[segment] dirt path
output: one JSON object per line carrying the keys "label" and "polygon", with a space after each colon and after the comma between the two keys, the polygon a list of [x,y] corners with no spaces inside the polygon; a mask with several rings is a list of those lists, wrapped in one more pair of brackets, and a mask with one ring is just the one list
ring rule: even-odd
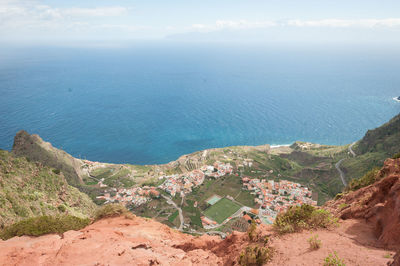
{"label": "dirt path", "polygon": [[357,142],[353,142],[349,147],[348,149],[350,153],[351,153],[353,157],[356,157],[356,153],[354,152],[352,148],[356,143]]}
{"label": "dirt path", "polygon": [[[373,229],[363,221],[349,220],[341,221],[340,227],[329,230],[319,229],[313,232],[308,231],[304,231],[300,233],[288,234],[278,238],[271,239],[271,244],[276,251],[272,261],[269,265],[322,265],[326,257],[330,254],[337,252],[338,257],[342,259],[346,265],[356,265],[371,266],[386,265],[391,260],[390,258],[395,252],[374,247],[374,243],[376,243],[376,238],[373,233]],[[309,237],[316,235],[321,242],[321,247],[317,250],[311,250],[308,241]]]}
{"label": "dirt path", "polygon": [[[346,187],[347,185],[347,183],[345,179],[345,173],[343,171],[340,167],[342,163],[345,159],[341,159],[335,164],[335,168],[336,168],[340,175],[341,180],[344,186]],[[353,143],[349,145],[348,150],[350,154],[354,157],[356,157],[356,153],[354,152],[352,148],[356,143],[357,142],[353,142]]]}
{"label": "dirt path", "polygon": [[178,207],[176,203],[170,198],[164,195],[161,196],[166,199],[167,203],[174,206],[178,211],[180,220],[180,225],[178,229],[180,231],[184,230],[183,229],[184,218],[183,217],[182,209]]}
{"label": "dirt path", "polygon": [[336,163],[335,166],[340,175],[341,180],[342,182],[345,187],[347,186],[347,182],[345,180],[345,175],[343,171],[342,171],[340,167],[341,163],[346,159],[342,159]]}

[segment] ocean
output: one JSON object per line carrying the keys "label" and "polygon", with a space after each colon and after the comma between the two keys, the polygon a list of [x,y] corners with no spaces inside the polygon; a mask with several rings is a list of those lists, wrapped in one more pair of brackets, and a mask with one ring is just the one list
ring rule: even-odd
{"label": "ocean", "polygon": [[326,144],[338,145],[350,143],[361,138],[367,130],[377,127],[400,112],[400,103],[392,99],[400,95],[400,49],[389,49],[360,47],[284,46],[176,43],[154,42],[111,47],[0,47],[0,149],[11,150],[14,134],[21,129],[34,133],[76,157],[97,161],[116,163],[147,164],[166,163],[182,155],[203,149],[236,145],[289,144],[297,140]]}

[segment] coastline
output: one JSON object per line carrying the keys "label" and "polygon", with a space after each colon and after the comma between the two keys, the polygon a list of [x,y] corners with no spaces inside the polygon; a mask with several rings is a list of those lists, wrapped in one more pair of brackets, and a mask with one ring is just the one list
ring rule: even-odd
{"label": "coastline", "polygon": [[280,145],[270,145],[270,148],[273,149],[283,147],[289,147],[293,144],[282,144]]}

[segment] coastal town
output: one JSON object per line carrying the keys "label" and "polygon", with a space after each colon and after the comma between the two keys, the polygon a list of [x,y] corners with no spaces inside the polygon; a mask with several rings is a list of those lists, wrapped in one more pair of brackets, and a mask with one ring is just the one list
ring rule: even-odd
{"label": "coastal town", "polygon": [[[193,188],[202,184],[206,176],[212,178],[217,178],[232,173],[233,167],[228,163],[222,163],[218,161],[212,165],[204,166],[200,168],[184,174],[164,175],[160,176],[159,179],[164,181],[158,188],[165,191],[173,197],[178,194],[182,197],[191,192]],[[157,191],[157,187],[144,186],[142,187],[123,188],[121,189],[111,188],[103,195],[96,198],[106,201],[104,203],[117,202],[127,205],[139,206],[148,202],[153,198],[158,198],[161,192]],[[98,184],[99,186],[104,187],[101,179]]]}
{"label": "coastal town", "polygon": [[[241,177],[242,187],[242,191],[247,191],[254,196],[254,200],[255,208],[242,205],[230,196],[226,196],[225,204],[239,204],[234,210],[231,215],[217,222],[213,218],[206,215],[202,215],[201,220],[204,228],[217,228],[233,218],[242,218],[249,223],[253,220],[258,223],[272,224],[278,214],[286,210],[291,206],[304,204],[317,205],[317,203],[312,197],[312,191],[300,184],[285,180],[275,181],[271,179],[263,179],[247,177]],[[129,188],[118,188],[109,187],[103,195],[96,197],[107,203],[118,202],[125,205],[138,206],[148,203],[153,199],[159,198],[162,191],[168,194],[172,197],[179,196],[183,198],[192,192],[194,188],[200,186],[206,178],[210,178],[217,179],[226,175],[233,174],[234,170],[233,166],[229,163],[217,161],[211,165],[204,165],[199,168],[186,173],[168,175],[162,174],[158,178],[160,185],[146,186],[137,186]],[[253,160],[247,159],[241,162],[238,166],[239,173],[243,167],[252,167]],[[214,194],[211,206],[223,198]],[[100,179],[98,185],[102,187],[106,187],[103,183],[103,179]]]}
{"label": "coastal town", "polygon": [[104,204],[118,202],[123,204],[128,205],[132,204],[136,206],[139,206],[148,202],[152,199],[160,197],[160,192],[156,190],[156,187],[142,186],[144,187],[135,187],[128,189],[125,188],[121,189],[112,188],[102,196],[98,196],[97,199],[105,200]]}
{"label": "coastal town", "polygon": [[188,193],[192,192],[192,188],[196,187],[202,184],[206,176],[213,178],[218,178],[225,175],[232,173],[233,167],[228,163],[222,163],[218,161],[211,166],[210,165],[201,167],[200,169],[194,170],[188,173],[182,174],[178,174],[167,176],[160,176],[159,179],[165,179],[164,183],[158,187],[173,196],[175,196],[178,192],[182,198]]}
{"label": "coastal town", "polygon": [[285,180],[281,180],[277,182],[273,180],[257,179],[252,179],[245,176],[242,180],[244,189],[250,191],[255,197],[254,202],[261,207],[259,207],[258,217],[261,219],[263,223],[272,224],[278,214],[288,209],[291,205],[296,205],[308,204],[316,206],[318,202],[312,199],[312,191],[298,183]]}

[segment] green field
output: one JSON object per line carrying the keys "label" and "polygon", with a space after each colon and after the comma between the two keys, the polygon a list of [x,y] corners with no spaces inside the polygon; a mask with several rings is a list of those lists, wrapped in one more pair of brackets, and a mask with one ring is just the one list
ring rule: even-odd
{"label": "green field", "polygon": [[214,220],[219,223],[221,223],[226,219],[239,210],[241,206],[238,204],[226,198],[222,198],[222,199],[218,201],[218,202],[206,209],[204,213],[206,217],[208,217],[213,220]]}
{"label": "green field", "polygon": [[213,195],[213,196],[209,198],[206,202],[211,205],[213,205],[221,199],[222,198],[217,195]]}

